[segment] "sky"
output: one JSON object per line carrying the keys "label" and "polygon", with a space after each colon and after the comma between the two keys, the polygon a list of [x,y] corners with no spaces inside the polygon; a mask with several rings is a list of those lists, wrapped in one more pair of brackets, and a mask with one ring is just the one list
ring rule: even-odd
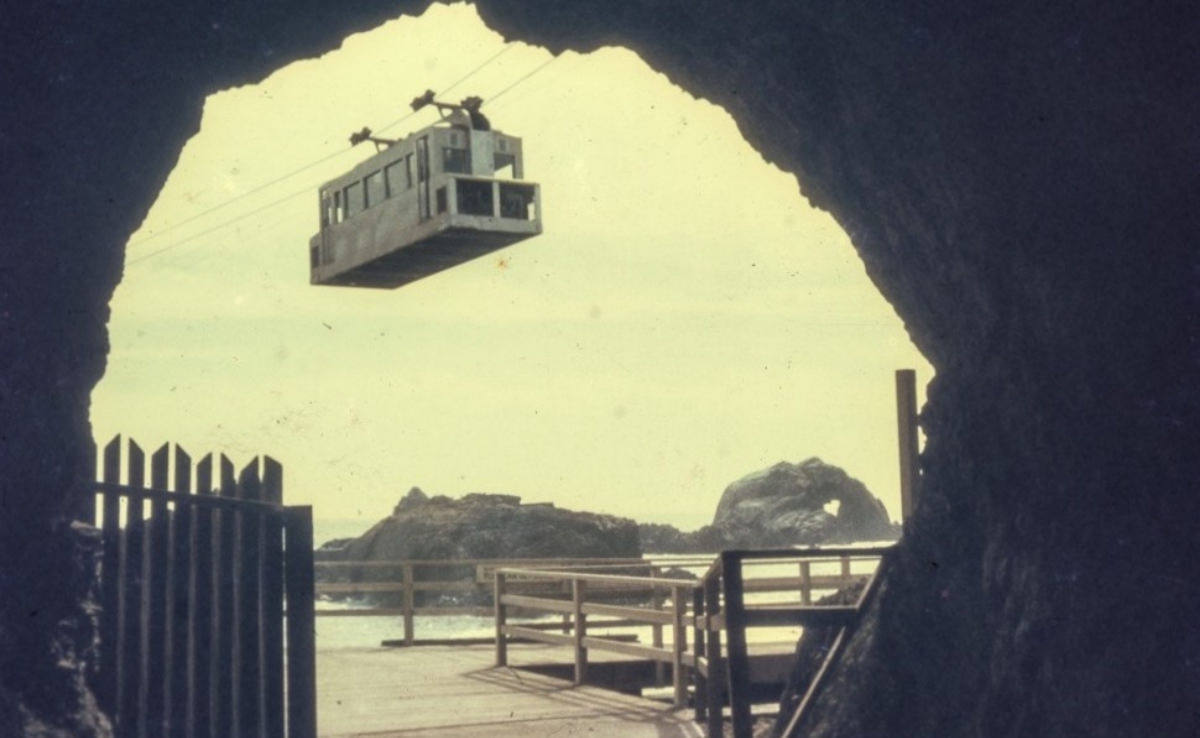
{"label": "sky", "polygon": [[[170,440],[194,455],[221,450],[240,465],[263,453],[283,462],[285,503],[313,505],[317,541],[360,533],[383,517],[412,485],[434,495],[493,492],[693,529],[710,521],[727,484],[774,463],[818,456],[864,482],[897,520],[900,513],[893,370],[916,368],[920,403],[933,370],[911,343],[899,318],[870,282],[847,237],[828,214],[810,207],[793,176],[762,160],[724,110],[679,89],[625,48],[605,48],[584,56],[502,41],[468,5],[434,5],[420,18],[401,18],[350,38],[326,56],[285,66],[260,84],[221,91],[206,99],[201,124],[126,250],[126,272],[113,297],[107,372],[92,394],[92,430],[100,443],[122,432],[150,449]],[[349,147],[348,134],[365,126],[398,138],[436,121],[433,109],[412,114],[407,103],[429,87],[451,101],[478,94],[494,127],[524,140],[526,178],[541,184],[544,235],[392,291],[309,285],[307,243],[318,227],[317,187],[374,153],[369,144]]]}

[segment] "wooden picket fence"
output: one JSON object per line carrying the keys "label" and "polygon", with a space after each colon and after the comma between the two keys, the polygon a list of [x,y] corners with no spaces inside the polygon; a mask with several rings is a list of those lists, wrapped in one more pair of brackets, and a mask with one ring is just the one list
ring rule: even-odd
{"label": "wooden picket fence", "polygon": [[147,458],[140,446],[130,439],[124,456],[120,435],[105,445],[99,462],[95,520],[101,532],[99,658],[91,677],[101,706],[112,719],[118,738],[316,738],[312,508],[282,505],[282,467],[268,456],[254,459],[239,472],[227,457],[207,455],[194,465],[185,450],[165,444]]}

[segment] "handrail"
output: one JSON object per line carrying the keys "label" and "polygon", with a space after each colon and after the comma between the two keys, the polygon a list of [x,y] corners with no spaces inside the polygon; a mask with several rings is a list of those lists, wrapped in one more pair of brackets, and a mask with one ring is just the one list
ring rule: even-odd
{"label": "handrail", "polygon": [[[685,664],[687,599],[685,594],[697,586],[694,580],[658,577],[637,577],[556,570],[502,568],[495,571],[496,666],[506,666],[508,662],[507,641],[510,636],[519,636],[554,645],[570,645],[574,648],[575,684],[582,684],[586,679],[589,649],[607,650],[649,659],[656,663],[656,682],[661,683],[663,679],[662,664],[671,663],[675,704],[681,708],[686,701],[687,688]],[[670,590],[670,607],[658,596],[653,597],[650,607],[631,605],[615,605],[588,601],[589,585],[626,585],[615,591]],[[507,623],[508,607],[519,607],[564,615],[563,633],[548,633]],[[589,627],[618,625],[651,627],[653,645],[623,643],[588,635]],[[521,595],[508,591],[511,586],[532,584],[539,579],[570,584],[571,600]],[[663,629],[671,626],[673,635],[671,648],[663,647]],[[589,615],[616,616],[621,620],[591,621]]]}
{"label": "handrail", "polygon": [[[668,568],[694,568],[708,562],[708,558],[682,556],[658,558],[605,558],[601,557],[549,558],[402,559],[386,561],[359,561],[327,560],[314,562],[314,566],[325,575],[316,581],[316,594],[337,596],[391,594],[397,601],[384,607],[364,607],[348,609],[317,609],[316,616],[324,617],[399,616],[403,618],[404,640],[386,640],[383,645],[412,645],[416,643],[416,616],[453,614],[486,616],[494,613],[492,604],[481,602],[477,604],[446,607],[425,605],[417,597],[418,593],[456,592],[476,592],[481,601],[492,594],[495,570],[506,566],[557,572],[570,570],[580,572],[647,570],[654,576]],[[444,570],[432,579],[418,574],[432,569]],[[363,578],[368,581],[347,581],[348,577]],[[615,585],[596,584],[599,589]],[[664,576],[665,581],[682,581]]]}
{"label": "handrail", "polygon": [[[852,573],[851,563],[878,559],[891,546],[795,548],[725,552],[714,560],[700,580],[595,573],[583,567],[502,567],[495,570],[496,666],[508,665],[507,641],[511,637],[522,637],[554,645],[569,645],[574,648],[576,684],[586,679],[589,649],[606,650],[653,660],[659,670],[671,663],[675,703],[681,707],[687,700],[687,680],[694,682],[697,720],[707,720],[709,735],[721,735],[721,706],[728,692],[734,716],[735,735],[741,736],[749,722],[749,661],[746,644],[746,629],[758,627],[836,624],[855,619],[859,607],[812,605],[813,591],[831,591],[868,577],[867,573]],[[612,626],[619,622],[622,626],[634,624],[652,628],[653,645],[614,643],[588,634],[596,626]],[[540,632],[527,626],[508,625],[509,607],[563,616],[560,633]],[[595,596],[635,592],[671,592],[669,605],[656,595],[651,605],[605,604],[594,601]],[[796,576],[742,577],[743,565],[794,563],[800,564]],[[800,597],[800,604],[745,602],[745,593],[786,592]],[[562,585],[558,595],[535,596],[514,591],[518,587],[546,587],[548,583]],[[813,575],[812,565],[840,563],[840,573]],[[673,634],[671,647],[663,647],[662,630],[670,626]],[[592,616],[621,617],[621,621],[589,621]],[[733,678],[728,685],[722,677],[727,663]],[[692,650],[688,652],[687,630],[693,630]],[[722,650],[722,633],[729,641]],[[562,597],[569,589],[570,599]]]}
{"label": "handrail", "polygon": [[[857,617],[853,622],[840,628],[821,665],[809,684],[804,695],[794,711],[782,734],[782,738],[796,738],[798,730],[820,690],[824,687],[825,680],[832,669],[833,664],[839,659],[857,624]],[[873,599],[880,583],[880,571],[885,563],[882,558],[880,564],[871,575],[857,604],[861,608],[867,606]]]}
{"label": "handrail", "polygon": [[648,588],[658,588],[669,589],[680,584],[684,584],[690,587],[695,585],[695,581],[664,577],[636,577],[624,575],[591,574],[562,570],[547,570],[512,568],[505,567],[497,572],[502,572],[507,576],[520,576],[530,578],[552,579],[559,581],[580,581],[596,583],[610,583],[619,584],[642,585]]}
{"label": "handrail", "polygon": [[[695,620],[698,639],[704,627],[708,643],[703,661],[697,655],[695,672],[698,696],[703,689],[706,698],[696,700],[696,720],[706,722],[708,736],[723,736],[722,695],[728,694],[734,738],[751,738],[752,728],[749,688],[750,664],[746,636],[747,628],[783,625],[839,625],[844,636],[860,617],[863,608],[876,588],[878,565],[869,576],[862,592],[852,606],[824,606],[811,604],[811,592],[817,578],[811,575],[811,562],[822,559],[836,559],[842,562],[842,576],[848,581],[859,577],[851,574],[850,562],[873,559],[882,561],[894,545],[881,546],[792,549],[736,550],[723,552],[702,581],[704,598],[696,598]],[[801,606],[764,606],[745,603],[745,593],[754,590],[743,580],[743,565],[767,562],[784,563],[796,560],[801,561]],[[847,639],[841,636],[827,655],[818,676],[822,680]],[[723,631],[727,638],[723,660],[720,639]],[[821,686],[815,679],[809,690],[814,696]],[[812,703],[812,696],[806,694],[803,706]],[[728,684],[721,683],[727,668]]]}

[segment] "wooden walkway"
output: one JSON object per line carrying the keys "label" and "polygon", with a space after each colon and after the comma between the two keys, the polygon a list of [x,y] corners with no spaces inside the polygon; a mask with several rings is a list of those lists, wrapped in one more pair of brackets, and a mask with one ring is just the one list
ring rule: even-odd
{"label": "wooden walkway", "polygon": [[[408,648],[356,648],[317,650],[318,733],[323,738],[415,736],[448,737],[518,736],[524,738],[583,735],[595,738],[703,736],[702,730],[693,722],[691,710],[677,710],[668,703],[654,701],[511,668],[493,666],[495,650],[491,644],[468,646],[427,646]],[[538,644],[514,645],[509,645],[512,664],[570,663],[571,650]],[[607,655],[595,653],[593,661],[603,661]]]}

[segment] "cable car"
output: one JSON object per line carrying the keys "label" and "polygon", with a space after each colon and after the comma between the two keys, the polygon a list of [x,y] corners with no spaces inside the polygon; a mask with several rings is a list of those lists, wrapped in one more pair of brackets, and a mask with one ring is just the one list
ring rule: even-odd
{"label": "cable car", "polygon": [[436,102],[430,90],[412,102],[414,111],[431,104],[437,107],[442,120],[399,140],[377,138],[366,128],[350,136],[352,145],[370,140],[378,151],[347,173],[322,185],[319,189],[320,231],[310,239],[311,284],[383,288],[395,288],[450,268],[541,233],[539,185],[523,180],[522,139],[493,129],[480,111],[481,99],[473,96],[457,104]]}

